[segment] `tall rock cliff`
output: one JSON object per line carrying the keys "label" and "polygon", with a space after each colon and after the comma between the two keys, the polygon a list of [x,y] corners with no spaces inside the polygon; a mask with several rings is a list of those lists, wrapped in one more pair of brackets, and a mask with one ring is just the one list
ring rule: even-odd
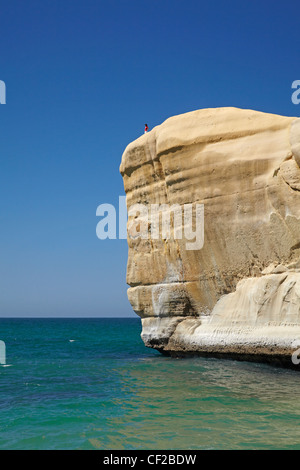
{"label": "tall rock cliff", "polygon": [[192,353],[215,355],[228,355],[233,357],[291,362],[291,355],[300,344],[300,119],[234,108],[201,109],[200,110],[172,117],[128,145],[123,155],[120,170],[123,177],[128,210],[138,204],[151,208],[192,205],[194,224],[197,206],[204,208],[204,245],[195,249],[187,249],[187,237],[177,238],[175,230],[185,227],[182,216],[182,227],[178,227],[178,220],[173,217],[170,236],[151,237],[153,220],[148,218],[145,226],[149,236],[139,236],[135,225],[135,234],[131,234],[135,219],[146,216],[129,210],[128,231],[129,250],[127,271],[128,297],[134,310],[142,318],[142,337],[146,345],[172,355]]}

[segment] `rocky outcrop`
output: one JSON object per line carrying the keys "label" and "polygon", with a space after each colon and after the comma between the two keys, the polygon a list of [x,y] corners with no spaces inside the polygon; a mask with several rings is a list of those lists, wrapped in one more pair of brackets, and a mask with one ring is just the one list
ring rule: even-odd
{"label": "rocky outcrop", "polygon": [[[171,218],[171,231],[169,236],[151,237],[154,220],[129,210],[128,231],[129,250],[127,272],[128,296],[134,310],[142,319],[142,337],[146,345],[171,355],[184,354],[226,355],[242,358],[272,360],[290,364],[297,340],[300,345],[300,119],[232,108],[199,110],[171,118],[127,146],[122,158],[120,170],[123,177],[128,209],[137,204],[158,210],[160,205],[181,207],[192,203],[195,224],[196,206],[204,206],[204,245],[199,249],[187,249],[188,239],[175,237],[176,230],[184,228],[184,216],[181,220],[183,226],[178,228],[178,219]],[[139,227],[143,225],[149,237],[137,235],[137,220],[140,216]]]}

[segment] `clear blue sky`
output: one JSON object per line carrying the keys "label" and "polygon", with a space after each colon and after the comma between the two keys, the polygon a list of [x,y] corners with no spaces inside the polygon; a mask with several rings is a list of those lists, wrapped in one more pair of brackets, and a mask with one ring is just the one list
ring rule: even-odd
{"label": "clear blue sky", "polygon": [[127,144],[142,133],[145,121],[152,128],[170,116],[206,107],[233,106],[298,117],[300,108],[291,103],[291,83],[300,78],[299,2],[259,0],[244,1],[158,0],[145,1],[137,0],[0,0],[1,23],[0,46],[0,79],[5,81],[7,88],[7,105],[0,105],[0,221],[0,316],[129,316],[133,315],[126,294],[127,241],[99,241],[96,236],[96,207],[102,203],[117,204],[118,196],[124,194],[119,168],[121,156]]}

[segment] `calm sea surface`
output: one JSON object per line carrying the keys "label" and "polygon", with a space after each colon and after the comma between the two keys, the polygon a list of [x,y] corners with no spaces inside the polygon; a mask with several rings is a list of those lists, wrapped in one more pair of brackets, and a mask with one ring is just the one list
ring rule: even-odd
{"label": "calm sea surface", "polygon": [[0,449],[238,449],[300,449],[300,373],[259,364],[205,358],[179,359],[166,358],[154,351],[145,348],[140,338],[141,325],[138,319],[0,319],[0,340],[6,341],[7,367],[0,366]]}

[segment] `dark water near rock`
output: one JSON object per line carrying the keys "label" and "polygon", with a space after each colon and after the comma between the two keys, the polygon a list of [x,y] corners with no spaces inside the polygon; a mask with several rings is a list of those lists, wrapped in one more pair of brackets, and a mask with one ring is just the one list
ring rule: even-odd
{"label": "dark water near rock", "polygon": [[0,339],[6,342],[8,367],[0,367],[0,449],[254,449],[300,449],[300,374],[295,371],[281,369],[261,364],[202,358],[177,359],[167,358],[154,351],[145,348],[140,338],[140,319],[0,319]]}

